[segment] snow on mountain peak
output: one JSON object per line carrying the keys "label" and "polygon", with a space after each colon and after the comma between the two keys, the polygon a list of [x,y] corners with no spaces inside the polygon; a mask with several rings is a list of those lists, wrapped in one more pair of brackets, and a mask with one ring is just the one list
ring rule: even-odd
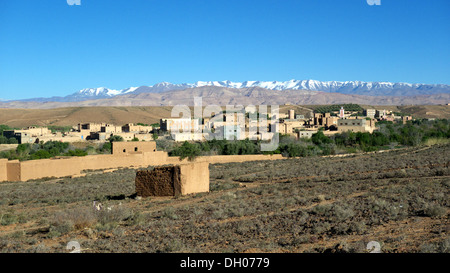
{"label": "snow on mountain peak", "polygon": [[418,84],[402,83],[380,82],[344,81],[345,82],[333,81],[326,81],[324,82],[310,79],[308,80],[298,80],[292,79],[287,81],[255,81],[233,82],[228,80],[224,81],[199,81],[192,83],[173,84],[168,82],[161,82],[151,86],[147,86],[142,89],[137,87],[132,87],[120,90],[109,89],[104,87],[83,89],[68,97],[83,98],[106,98],[135,92],[153,92],[157,93],[167,91],[209,86],[223,87],[228,88],[248,88],[259,87],[271,90],[303,90],[329,92],[348,94],[367,95],[378,96],[382,95],[391,96],[404,96],[446,93],[450,93],[450,85],[436,84]]}

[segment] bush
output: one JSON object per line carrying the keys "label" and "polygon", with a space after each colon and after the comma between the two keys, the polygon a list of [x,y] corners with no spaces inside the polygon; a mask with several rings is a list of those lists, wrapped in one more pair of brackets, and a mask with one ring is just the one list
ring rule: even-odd
{"label": "bush", "polygon": [[122,136],[115,135],[111,136],[108,140],[108,141],[113,142],[118,141],[116,142],[120,142],[124,141],[123,137]]}
{"label": "bush", "polygon": [[174,208],[170,207],[167,208],[162,211],[162,217],[167,218],[173,220],[174,220],[178,219],[178,215],[176,213]]}
{"label": "bush", "polygon": [[173,150],[170,154],[172,156],[178,156],[182,161],[185,157],[186,158],[191,161],[201,154],[201,150],[199,146],[195,143],[193,144],[186,141],[179,147]]}
{"label": "bush", "polygon": [[14,224],[18,222],[18,217],[16,215],[10,214],[2,214],[0,217],[0,225],[5,226]]}
{"label": "bush", "polygon": [[319,130],[317,133],[313,134],[311,139],[313,143],[317,145],[330,143],[333,141],[330,138],[324,135],[323,131]]}
{"label": "bush", "polygon": [[8,138],[4,137],[5,136],[0,135],[0,144],[7,144],[8,142]]}
{"label": "bush", "polygon": [[45,159],[50,158],[53,156],[46,150],[40,150],[38,151],[34,152],[36,153],[31,154],[31,158],[32,160],[39,159]]}
{"label": "bush", "polygon": [[18,143],[17,139],[13,137],[8,139],[8,138],[2,135],[0,135],[0,144],[18,144]]}
{"label": "bush", "polygon": [[101,148],[100,149],[101,152],[111,152],[112,148],[112,146],[111,142],[105,142]]}
{"label": "bush", "polygon": [[15,138],[9,138],[8,140],[8,144],[18,144],[18,140]]}
{"label": "bush", "polygon": [[431,217],[441,217],[445,215],[446,215],[447,212],[446,208],[443,207],[437,204],[432,204],[430,205],[428,204],[425,209],[424,212],[425,215]]}
{"label": "bush", "polygon": [[74,149],[76,150],[69,150],[66,154],[65,152],[65,156],[86,156],[88,153],[85,151],[78,149]]}
{"label": "bush", "polygon": [[92,208],[88,208],[80,208],[72,209],[61,212],[56,213],[51,221],[51,230],[55,231],[61,234],[64,234],[74,229],[82,229],[90,227],[97,222],[96,217]]}

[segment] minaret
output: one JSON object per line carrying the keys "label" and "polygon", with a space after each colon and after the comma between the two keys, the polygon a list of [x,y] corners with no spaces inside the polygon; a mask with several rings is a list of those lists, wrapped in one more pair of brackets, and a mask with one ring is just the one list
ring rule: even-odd
{"label": "minaret", "polygon": [[289,116],[288,114],[289,119],[295,119],[295,113],[294,109],[290,109],[289,112]]}
{"label": "minaret", "polygon": [[341,106],[339,117],[342,119],[344,118],[344,114],[345,112],[343,106]]}

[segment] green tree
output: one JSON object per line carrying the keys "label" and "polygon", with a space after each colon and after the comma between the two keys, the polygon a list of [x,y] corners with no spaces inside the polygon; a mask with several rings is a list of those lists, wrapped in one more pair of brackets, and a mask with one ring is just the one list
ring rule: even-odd
{"label": "green tree", "polygon": [[86,156],[88,153],[87,152],[80,149],[76,149],[74,150],[70,150],[64,155],[69,156]]}
{"label": "green tree", "polygon": [[18,144],[18,140],[16,138],[12,137],[13,138],[9,138],[7,142],[9,144]]}
{"label": "green tree", "polygon": [[9,127],[10,126],[4,125],[0,125],[0,135],[3,135],[3,131],[9,130],[13,129]]}
{"label": "green tree", "polygon": [[317,145],[331,143],[332,141],[329,137],[325,136],[322,130],[319,130],[318,132],[312,135],[312,142]]}
{"label": "green tree", "polygon": [[123,137],[122,136],[114,135],[112,136],[108,139],[110,142],[116,142],[114,141],[120,142],[124,141]]}
{"label": "green tree", "polygon": [[193,161],[196,157],[200,155],[202,151],[201,152],[200,146],[194,143],[190,143],[186,141],[180,146],[172,151],[171,154],[172,156],[176,156],[180,157],[180,161],[181,160],[187,157],[189,161]]}
{"label": "green tree", "polygon": [[111,142],[105,142],[101,148],[100,149],[101,152],[111,152],[112,148],[112,146]]}
{"label": "green tree", "polygon": [[8,144],[8,138],[4,137],[5,136],[0,135],[0,144]]}
{"label": "green tree", "polygon": [[32,160],[41,159],[45,159],[50,158],[53,156],[46,150],[39,150],[34,153],[30,155],[30,157]]}

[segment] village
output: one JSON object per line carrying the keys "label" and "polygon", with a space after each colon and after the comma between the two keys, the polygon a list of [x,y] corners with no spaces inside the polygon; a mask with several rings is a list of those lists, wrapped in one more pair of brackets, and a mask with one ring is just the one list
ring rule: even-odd
{"label": "village", "polygon": [[41,143],[51,141],[70,142],[68,143],[91,141],[105,142],[115,137],[125,141],[151,141],[161,137],[177,142],[192,141],[203,141],[211,139],[242,140],[271,140],[276,133],[297,138],[310,138],[321,129],[326,136],[349,131],[354,132],[366,132],[371,133],[377,129],[376,122],[381,121],[397,121],[405,124],[408,120],[412,120],[412,116],[396,116],[393,112],[384,110],[366,109],[361,115],[356,111],[346,111],[342,106],[340,111],[321,113],[312,112],[307,116],[296,113],[294,109],[290,109],[287,113],[281,113],[276,117],[262,119],[261,117],[255,118],[242,112],[227,113],[227,112],[200,119],[190,118],[168,118],[160,119],[159,126],[155,124],[149,125],[140,123],[136,124],[132,123],[121,125],[102,123],[80,123],[66,132],[53,131],[46,127],[40,127],[32,126],[18,130],[5,130],[2,135],[8,139],[15,138],[18,144],[33,143]]}

